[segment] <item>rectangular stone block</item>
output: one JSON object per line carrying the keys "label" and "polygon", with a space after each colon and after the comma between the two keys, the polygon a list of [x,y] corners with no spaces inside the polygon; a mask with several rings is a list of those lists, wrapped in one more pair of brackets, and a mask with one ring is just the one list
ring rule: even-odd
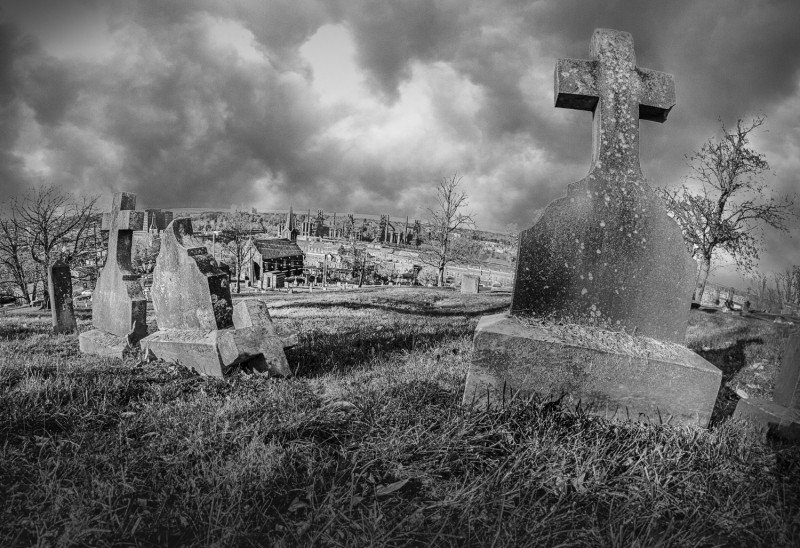
{"label": "rectangular stone block", "polygon": [[[668,348],[669,352],[645,354],[614,349],[612,345],[581,345],[554,336],[544,328],[525,325],[518,318],[500,314],[481,318],[475,334],[473,362],[467,377],[463,403],[477,405],[498,405],[508,401],[515,395],[524,397],[533,394],[548,398],[556,398],[567,394],[572,403],[581,402],[582,407],[602,415],[636,419],[691,424],[707,426],[721,382],[721,371],[699,356],[684,347],[673,344],[668,346],[654,341],[655,348]],[[613,341],[614,332],[605,332]]]}
{"label": "rectangular stone block", "polygon": [[257,299],[246,299],[233,306],[233,324],[235,328],[242,328],[253,327],[266,328],[270,335],[275,335],[275,330],[266,303]]}
{"label": "rectangular stone block", "polygon": [[110,333],[96,329],[93,329],[79,334],[79,347],[81,352],[87,354],[122,359],[139,351],[139,345],[129,346],[125,337],[120,337]]}
{"label": "rectangular stone block", "polygon": [[161,330],[146,337],[140,341],[142,349],[147,355],[191,368],[204,375],[222,377],[226,372],[217,347],[219,331],[205,332],[201,330],[175,330]]}
{"label": "rectangular stone block", "polygon": [[267,372],[273,375],[288,377],[291,373],[284,351],[283,341],[278,337],[270,333],[266,328],[250,327],[246,328],[219,331],[219,352],[223,363],[227,366],[247,363],[254,366],[257,372]]}
{"label": "rectangular stone block", "polygon": [[221,377],[228,373],[231,367],[245,363],[256,372],[269,373],[273,375],[290,376],[291,372],[283,349],[296,344],[296,337],[289,336],[285,339],[271,334],[264,328],[245,328],[207,331],[170,329],[158,331],[139,341],[142,349],[147,356],[178,364],[195,370],[202,375]]}
{"label": "rectangular stone block", "polygon": [[461,294],[478,294],[480,290],[480,277],[478,276],[466,274],[462,276],[461,287]]}
{"label": "rectangular stone block", "polygon": [[757,427],[766,429],[776,435],[793,442],[800,442],[800,410],[789,408],[772,401],[757,399],[741,399],[738,403],[733,418],[748,420]]}

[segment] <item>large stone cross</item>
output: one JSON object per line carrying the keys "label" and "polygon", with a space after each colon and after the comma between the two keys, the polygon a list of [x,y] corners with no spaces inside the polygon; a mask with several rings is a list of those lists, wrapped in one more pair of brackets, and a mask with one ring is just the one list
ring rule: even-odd
{"label": "large stone cross", "polygon": [[641,172],[639,164],[639,119],[663,123],[671,109],[676,105],[674,79],[671,74],[636,67],[636,61],[632,37],[630,33],[598,28],[591,37],[591,60],[559,59],[555,71],[555,107],[593,111],[593,134],[592,169],[601,168],[632,170],[631,175],[639,176]]}
{"label": "large stone cross", "polygon": [[146,335],[146,301],[140,285],[131,265],[131,256],[134,230],[142,230],[144,212],[134,211],[136,203],[136,195],[129,193],[114,193],[111,212],[103,214],[101,229],[109,232],[108,249],[106,263],[101,272],[93,297],[93,325],[98,329],[127,339],[129,344],[133,344]]}
{"label": "large stone cross", "polygon": [[593,111],[593,151],[590,171],[583,180],[568,185],[566,196],[553,202],[533,215],[533,226],[521,233],[514,292],[511,309],[513,314],[531,314],[571,321],[591,320],[664,341],[683,342],[687,325],[695,266],[685,247],[679,226],[667,214],[664,204],[646,182],[639,163],[639,119],[663,122],[676,101],[673,75],[636,67],[632,37],[630,33],[597,28],[591,39],[591,60],[562,59],[557,62],[555,74],[555,107]]}

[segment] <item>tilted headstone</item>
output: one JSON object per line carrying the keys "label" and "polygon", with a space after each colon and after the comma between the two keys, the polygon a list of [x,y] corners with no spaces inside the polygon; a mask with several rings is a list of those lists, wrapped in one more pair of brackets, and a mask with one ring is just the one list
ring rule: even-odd
{"label": "tilted headstone", "polygon": [[772,401],[757,399],[740,399],[734,413],[734,418],[747,419],[779,436],[800,443],[800,331],[796,331],[787,338],[784,348],[781,368],[776,378]]}
{"label": "tilted headstone", "polygon": [[461,294],[479,294],[480,277],[475,275],[463,274],[461,282]]}
{"label": "tilted headstone", "polygon": [[149,356],[181,364],[210,376],[223,376],[235,366],[242,366],[257,372],[286,376],[291,374],[283,348],[296,344],[296,339],[284,339],[277,334],[265,305],[245,301],[233,306],[228,275],[208,252],[202,241],[194,238],[190,219],[175,219],[164,232],[154,272],[151,292],[159,330],[141,341],[142,348]]}
{"label": "tilted headstone", "polygon": [[107,356],[121,357],[127,351],[136,347],[140,339],[147,335],[146,316],[146,300],[137,276],[133,271],[131,263],[133,232],[143,228],[144,212],[135,210],[136,198],[134,194],[122,192],[114,194],[111,212],[103,214],[102,230],[109,232],[108,247],[106,262],[100,273],[92,298],[92,322],[95,329],[80,334],[80,347],[82,352]]}
{"label": "tilted headstone", "polygon": [[678,224],[668,216],[664,203],[645,182],[639,163],[639,119],[663,122],[675,103],[674,79],[671,75],[637,67],[631,34],[598,28],[591,39],[591,60],[560,59],[555,66],[555,107],[593,111],[592,163],[587,178],[569,185],[565,196],[534,213],[533,226],[521,233],[510,315],[484,317],[475,331],[475,361],[467,381],[464,402],[490,398],[504,399],[506,390],[550,394],[568,393],[583,401],[651,415],[672,416],[679,421],[707,424],[721,379],[721,372],[685,348],[647,359],[565,344],[539,329],[524,326],[514,316],[531,316],[540,321],[606,328],[611,336],[620,331],[669,343],[684,343],[694,283],[695,264],[686,248]]}
{"label": "tilted headstone", "polygon": [[232,327],[233,308],[227,274],[220,268],[201,240],[195,239],[190,218],[181,218],[173,221],[163,233],[161,247],[153,274],[153,284],[151,292],[159,329],[199,329],[207,331]]}
{"label": "tilted headstone", "polygon": [[69,265],[61,260],[58,260],[48,268],[48,288],[51,301],[51,313],[53,329],[55,333],[72,333],[77,331],[77,324],[75,318],[72,291],[72,279]]}

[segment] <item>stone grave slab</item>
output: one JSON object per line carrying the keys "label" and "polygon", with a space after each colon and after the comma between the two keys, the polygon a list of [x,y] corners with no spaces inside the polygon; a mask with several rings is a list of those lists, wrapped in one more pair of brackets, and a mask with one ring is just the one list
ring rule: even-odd
{"label": "stone grave slab", "polygon": [[772,401],[760,399],[740,399],[734,413],[734,418],[747,419],[760,427],[768,430],[779,436],[794,442],[800,442],[800,331],[796,331],[789,336],[785,344],[781,368],[776,379]]}
{"label": "stone grave slab", "polygon": [[[480,318],[474,340],[474,357],[466,382],[464,404],[495,406],[510,402],[513,397],[527,397],[535,394],[546,399],[557,399],[567,394],[566,404],[580,404],[585,409],[608,417],[690,424],[707,426],[715,401],[705,395],[710,392],[717,393],[720,381],[720,372],[716,367],[683,346],[672,343],[663,343],[654,339],[607,334],[595,328],[590,331],[595,337],[581,338],[559,336],[559,330],[527,325],[517,316],[499,314]],[[605,344],[595,344],[594,338],[605,340]],[[580,333],[581,327],[575,326],[571,331]],[[616,343],[608,344],[615,335]]]}
{"label": "stone grave slab", "polygon": [[135,211],[136,195],[129,193],[121,192],[114,194],[111,211],[103,214],[102,230],[109,232],[108,251],[105,265],[102,269],[92,296],[92,323],[95,329],[79,334],[80,351],[86,353],[112,357],[120,357],[137,349],[139,341],[147,334],[146,317],[146,300],[139,282],[131,266],[133,231],[142,230],[145,212]]}
{"label": "stone grave slab", "polygon": [[[560,59],[555,66],[555,106],[593,112],[592,162],[587,177],[567,186],[566,195],[533,214],[533,226],[521,232],[510,316],[529,316],[557,323],[603,327],[606,337],[640,336],[667,343],[684,343],[694,284],[695,265],[684,243],[679,226],[670,218],[662,201],[647,184],[639,163],[639,120],[664,122],[675,103],[674,79],[671,75],[637,67],[631,34],[619,31],[598,28],[591,37],[591,60]],[[480,322],[475,335],[476,352],[463,400],[494,403],[492,386],[504,386],[515,392],[549,394],[553,388],[567,388],[585,404],[626,408],[626,415],[650,414],[656,411],[677,421],[706,425],[721,381],[721,371],[688,351],[667,360],[644,358],[635,362],[638,374],[620,364],[626,360],[607,351],[601,360],[596,349],[572,350],[563,356],[559,342],[541,338],[536,330],[522,332],[497,318]],[[587,374],[572,375],[572,369],[590,367],[579,359],[591,355],[592,362],[611,379],[618,377],[613,371],[624,371],[650,385],[645,391],[627,383],[620,388]],[[674,389],[689,370],[705,379],[689,400]],[[547,369],[546,356],[558,356],[573,366],[549,370],[547,383],[536,371]],[[504,370],[495,354],[517,360]],[[478,398],[482,386],[488,391]],[[527,367],[531,375],[520,374]]]}
{"label": "stone grave slab", "polygon": [[466,274],[462,275],[461,288],[461,294],[478,294],[480,290],[480,277],[478,276]]}
{"label": "stone grave slab", "polygon": [[72,290],[72,279],[69,265],[61,260],[58,260],[48,268],[48,289],[51,301],[51,313],[53,329],[55,333],[73,333],[77,331],[77,325],[74,310]]}
{"label": "stone grave slab", "polygon": [[161,247],[153,275],[152,294],[159,330],[140,341],[148,358],[158,358],[190,367],[204,375],[224,376],[238,366],[257,372],[280,376],[292,375],[283,349],[296,344],[296,336],[286,335],[286,340],[277,333],[264,303],[246,299],[233,306],[229,286],[228,275],[221,269],[202,243],[194,237],[190,219],[175,219],[163,233]]}

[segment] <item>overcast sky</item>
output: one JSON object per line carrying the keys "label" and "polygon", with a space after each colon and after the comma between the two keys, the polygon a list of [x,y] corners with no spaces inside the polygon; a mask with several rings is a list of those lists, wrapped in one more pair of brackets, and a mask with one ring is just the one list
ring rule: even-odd
{"label": "overcast sky", "polygon": [[[0,191],[6,196],[17,194],[39,182],[53,183],[81,193],[106,195],[121,190],[137,193],[140,207],[227,207],[237,203],[269,210],[289,207],[421,217],[435,181],[458,171],[480,228],[500,229],[510,221],[527,228],[532,212],[563,194],[566,184],[581,179],[589,169],[592,113],[553,108],[553,71],[558,57],[589,58],[589,39],[595,27],[623,30],[633,34],[638,66],[675,74],[677,103],[665,124],[641,122],[642,169],[652,186],[677,185],[688,171],[684,159],[719,131],[719,118],[730,127],[738,120],[766,114],[767,122],[753,138],[753,147],[765,153],[774,175],[767,179],[778,194],[795,193],[800,185],[800,1],[651,1],[333,0],[121,1],[7,0],[0,9]],[[790,237],[769,230],[761,267],[768,271],[800,263],[800,223],[794,223]],[[716,280],[737,284],[737,276],[720,269]]]}

